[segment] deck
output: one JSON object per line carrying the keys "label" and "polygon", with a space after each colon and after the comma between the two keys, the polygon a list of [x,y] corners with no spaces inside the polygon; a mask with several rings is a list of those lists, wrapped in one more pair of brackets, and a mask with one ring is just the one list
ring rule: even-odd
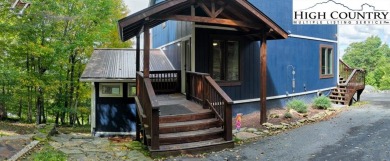
{"label": "deck", "polygon": [[143,143],[148,146],[152,156],[163,156],[198,153],[219,150],[234,147],[234,143],[232,140],[232,118],[231,109],[232,101],[208,74],[188,72],[186,74],[186,95],[180,93],[181,81],[180,71],[164,71],[160,72],[153,72],[150,76],[145,78],[141,72],[137,73],[137,95],[136,99],[138,116],[137,139],[143,136]]}
{"label": "deck", "polygon": [[157,100],[160,106],[160,116],[164,116],[171,115],[171,116],[178,115],[209,112],[210,111],[209,109],[205,109],[200,105],[194,102],[187,100],[185,95],[180,93],[175,93],[173,94],[166,94],[156,95]]}

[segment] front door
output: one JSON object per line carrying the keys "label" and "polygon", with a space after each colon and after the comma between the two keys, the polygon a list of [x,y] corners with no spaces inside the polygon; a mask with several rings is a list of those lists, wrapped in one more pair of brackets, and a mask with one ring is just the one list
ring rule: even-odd
{"label": "front door", "polygon": [[191,71],[191,39],[187,39],[189,40],[182,41],[181,44],[181,78],[182,82],[181,83],[181,92],[184,93],[186,92],[186,71]]}

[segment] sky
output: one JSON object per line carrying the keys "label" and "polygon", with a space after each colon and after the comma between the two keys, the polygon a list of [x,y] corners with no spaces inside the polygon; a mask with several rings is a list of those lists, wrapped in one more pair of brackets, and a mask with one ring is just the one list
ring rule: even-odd
{"label": "sky", "polygon": [[[384,43],[390,44],[390,25],[339,25],[338,37],[339,39],[339,54],[341,57],[344,53],[344,50],[347,48],[350,43],[363,41],[368,37],[374,35],[379,36]],[[149,0],[123,0],[128,7],[130,11],[130,14],[133,13],[137,12],[147,7],[149,2]],[[382,5],[377,5],[380,6]]]}

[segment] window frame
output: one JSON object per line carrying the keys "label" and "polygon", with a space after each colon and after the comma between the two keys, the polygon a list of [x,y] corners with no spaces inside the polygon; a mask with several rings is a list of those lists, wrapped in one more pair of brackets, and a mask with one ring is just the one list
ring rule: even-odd
{"label": "window frame", "polygon": [[[99,83],[99,97],[114,97],[118,98],[123,97],[123,84],[121,83]],[[103,86],[116,86],[119,85],[119,93],[118,95],[114,94],[104,94],[102,90],[103,88]]]}
{"label": "window frame", "polygon": [[[238,38],[239,37],[220,36],[211,36],[210,46],[209,49],[210,52],[209,71],[211,77],[213,74],[213,60],[214,56],[213,49],[213,42],[217,40],[221,41],[225,43],[229,41],[234,41],[238,42],[238,76],[238,80],[231,81],[223,80],[216,80],[216,83],[220,86],[238,86],[242,84],[242,61],[241,63],[242,58],[241,57],[242,53],[241,48],[242,50],[242,39]],[[225,61],[220,63],[222,64],[227,64],[227,56],[224,54],[222,54],[222,60]],[[225,69],[223,75],[225,75],[226,77],[227,69],[229,68],[223,68]],[[227,48],[227,46],[226,45],[224,48],[225,52]]]}
{"label": "window frame", "polygon": [[[127,97],[136,97],[137,95],[136,82],[129,82],[131,83],[127,83]],[[135,87],[136,91],[134,95],[130,95],[131,92],[130,91],[131,87]]]}
{"label": "window frame", "polygon": [[[334,56],[334,47],[331,45],[326,45],[322,44],[321,46],[320,44],[319,53],[319,69],[320,79],[333,78],[334,76],[335,63]],[[322,72],[322,65],[323,67],[322,60],[322,49],[324,49],[324,48],[329,50],[330,48],[331,50],[331,74],[324,74]],[[325,59],[325,64],[330,64],[327,62]],[[327,56],[327,54],[325,57],[326,60]],[[326,69],[325,68],[325,73],[326,73]],[[327,65],[324,66],[327,67]]]}

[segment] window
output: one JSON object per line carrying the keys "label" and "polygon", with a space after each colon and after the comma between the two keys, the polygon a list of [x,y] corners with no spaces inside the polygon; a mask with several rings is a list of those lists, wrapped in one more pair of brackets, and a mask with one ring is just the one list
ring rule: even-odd
{"label": "window", "polygon": [[132,97],[136,96],[137,92],[136,94],[136,83],[129,83],[128,86],[128,97]]}
{"label": "window", "polygon": [[240,67],[239,69],[240,64],[239,61],[240,61],[239,54],[239,42],[237,41],[223,40],[213,40],[212,45],[212,53],[211,72],[212,78],[219,82],[228,81],[239,81],[240,79]]}
{"label": "window", "polygon": [[122,97],[123,95],[122,84],[120,83],[100,83],[99,86],[99,96],[102,97]]}
{"label": "window", "polygon": [[332,46],[328,46],[322,45],[320,48],[320,78],[329,78],[333,77],[333,66],[334,62],[333,57],[333,48]]}

